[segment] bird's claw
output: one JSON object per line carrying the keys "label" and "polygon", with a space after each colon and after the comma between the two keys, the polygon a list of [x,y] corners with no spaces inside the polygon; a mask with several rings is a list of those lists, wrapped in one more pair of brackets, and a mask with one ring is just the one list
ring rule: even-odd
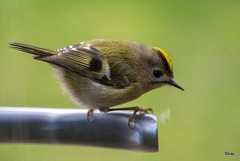
{"label": "bird's claw", "polygon": [[134,118],[137,114],[137,112],[147,113],[151,112],[153,115],[153,111],[152,108],[148,108],[146,109],[137,107],[133,107],[135,108],[132,110],[134,110],[133,114],[129,117],[128,124],[129,128],[131,128],[132,129],[136,127],[136,125],[135,123],[133,128],[131,125],[131,123],[134,123]]}
{"label": "bird's claw", "polygon": [[91,122],[90,117],[91,115],[92,117],[94,109],[89,109],[87,113],[87,119],[90,123]]}

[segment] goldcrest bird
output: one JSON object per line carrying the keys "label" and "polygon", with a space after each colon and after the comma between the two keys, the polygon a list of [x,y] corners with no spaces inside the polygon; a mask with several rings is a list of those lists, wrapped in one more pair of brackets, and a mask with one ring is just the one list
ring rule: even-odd
{"label": "goldcrest bird", "polygon": [[73,45],[57,50],[51,50],[42,48],[19,43],[8,43],[12,47],[18,50],[29,53],[34,55],[34,59],[49,63],[55,70],[63,88],[77,104],[89,108],[88,117],[92,114],[95,109],[105,112],[116,110],[134,110],[134,113],[130,117],[128,123],[132,123],[137,112],[142,112],[147,113],[153,110],[151,108],[145,109],[137,107],[121,108],[108,108],[110,107],[128,102],[134,100],[149,91],[165,85],[171,85],[183,90],[183,88],[173,81],[173,68],[172,61],[168,54],[162,49],[158,47],[149,47],[140,43],[135,42],[108,40],[94,40],[90,41],[82,42],[79,44]]}

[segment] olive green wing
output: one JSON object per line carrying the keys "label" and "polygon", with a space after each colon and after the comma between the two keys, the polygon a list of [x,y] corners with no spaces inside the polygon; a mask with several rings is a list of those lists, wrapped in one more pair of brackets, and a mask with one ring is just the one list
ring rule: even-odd
{"label": "olive green wing", "polygon": [[102,79],[106,79],[110,80],[109,75],[110,77],[110,71],[109,66],[107,61],[104,57],[99,54],[100,52],[96,49],[92,47],[77,47],[80,45],[74,45],[61,49],[57,50],[57,54],[48,56],[36,56],[35,59],[50,63],[61,67],[66,69],[80,74],[88,77],[92,79],[97,81],[101,81]]}
{"label": "olive green wing", "polygon": [[[136,82],[136,72],[134,68],[135,66],[131,60],[134,60],[128,52],[128,50],[123,47],[127,45],[118,44],[108,41],[102,42],[99,47],[98,41],[93,41],[89,43],[94,45],[88,45],[88,43],[82,43],[74,45],[54,51],[47,49],[29,45],[20,43],[8,43],[12,47],[18,50],[32,54],[34,54],[34,59],[47,62],[58,66],[71,71],[78,73],[91,79],[99,83],[114,87],[115,88],[124,88],[131,85],[132,83]],[[95,48],[102,49],[100,51]],[[101,48],[100,46],[105,46]],[[104,45],[101,44],[104,43]]]}
{"label": "olive green wing", "polygon": [[91,79],[99,83],[114,87],[115,88],[124,88],[128,86],[135,81],[129,73],[133,73],[130,71],[132,68],[125,60],[120,58],[121,56],[117,54],[104,55],[92,45],[91,46],[79,47],[79,45],[74,45],[61,49],[57,50],[58,54],[47,56],[36,56],[35,59],[47,62],[61,67],[74,72],[78,73]]}
{"label": "olive green wing", "polygon": [[106,83],[112,84],[114,88],[124,88],[129,86],[137,81],[136,70],[134,64],[127,56],[122,56],[125,54],[129,54],[127,53],[115,53],[108,57],[108,61],[110,66],[110,76],[111,80],[105,80]]}

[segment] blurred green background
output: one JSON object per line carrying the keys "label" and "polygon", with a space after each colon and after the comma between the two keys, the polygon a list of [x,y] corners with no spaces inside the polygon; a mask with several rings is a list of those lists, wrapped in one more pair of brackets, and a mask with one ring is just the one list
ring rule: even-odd
{"label": "blurred green background", "polygon": [[[106,161],[119,160],[154,160],[158,161],[185,160],[201,161],[206,160],[240,160],[240,93],[240,68],[239,64],[240,52],[240,0],[197,0],[193,1],[185,0],[180,1],[176,0],[130,0],[116,1],[106,0],[102,1],[78,0],[0,0],[0,51],[0,106],[48,107],[61,108],[79,108],[70,101],[69,97],[62,92],[50,66],[46,63],[33,60],[31,56],[8,48],[7,42],[20,42],[51,49],[57,49],[91,39],[110,39],[136,41],[151,46],[158,46],[168,51],[173,60],[174,65],[175,81],[185,88],[185,93],[173,87],[164,87],[148,93],[136,100],[121,106],[125,107],[130,106],[152,107],[158,119],[159,139],[159,153],[143,153],[118,150],[76,146],[0,144],[0,161],[60,161],[69,160],[73,161],[86,160],[102,160]],[[236,156],[226,156],[224,152],[234,152]]]}

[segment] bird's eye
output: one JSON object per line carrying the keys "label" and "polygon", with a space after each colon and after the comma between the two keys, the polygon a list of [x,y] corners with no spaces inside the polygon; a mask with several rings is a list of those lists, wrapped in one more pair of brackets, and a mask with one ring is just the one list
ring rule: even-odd
{"label": "bird's eye", "polygon": [[153,75],[157,78],[161,77],[162,76],[162,72],[159,70],[153,70]]}

